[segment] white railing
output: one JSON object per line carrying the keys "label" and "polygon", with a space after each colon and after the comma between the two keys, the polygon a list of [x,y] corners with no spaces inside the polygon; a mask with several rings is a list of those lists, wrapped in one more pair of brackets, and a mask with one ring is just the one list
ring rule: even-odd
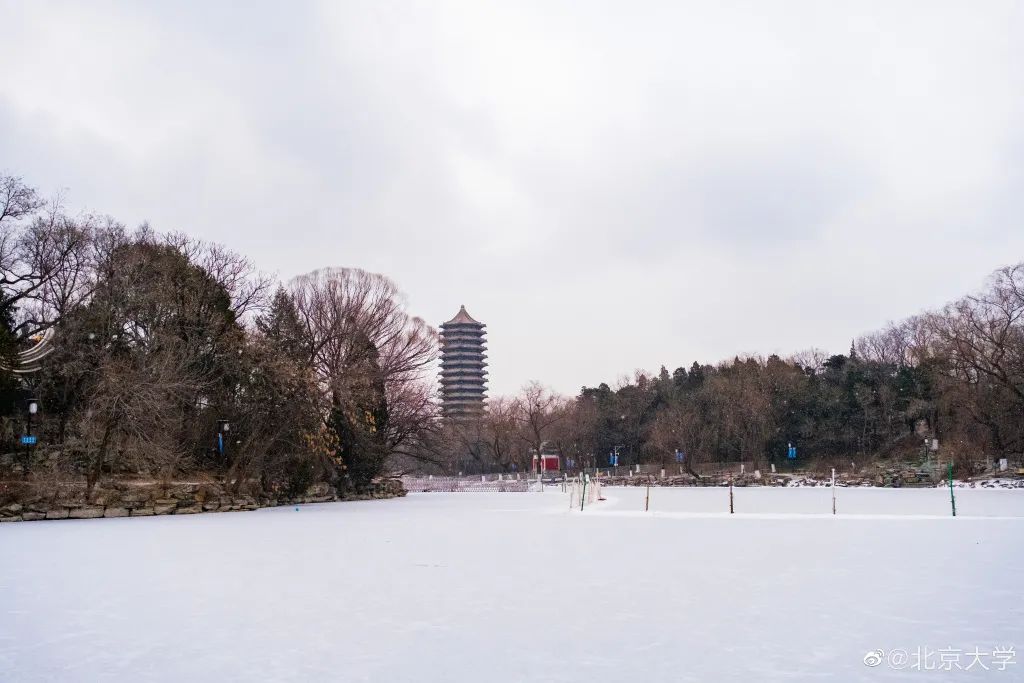
{"label": "white railing", "polygon": [[401,481],[408,492],[525,492],[539,490],[540,483],[536,479],[520,478],[522,479],[475,476],[461,477],[447,476],[402,476]]}

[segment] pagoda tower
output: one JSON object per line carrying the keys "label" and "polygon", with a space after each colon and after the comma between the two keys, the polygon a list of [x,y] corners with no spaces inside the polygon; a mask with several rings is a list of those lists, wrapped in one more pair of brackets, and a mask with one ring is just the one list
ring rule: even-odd
{"label": "pagoda tower", "polygon": [[441,351],[441,371],[440,375],[442,407],[444,417],[458,418],[482,415],[485,406],[486,382],[485,325],[472,318],[463,305],[454,318],[440,325]]}

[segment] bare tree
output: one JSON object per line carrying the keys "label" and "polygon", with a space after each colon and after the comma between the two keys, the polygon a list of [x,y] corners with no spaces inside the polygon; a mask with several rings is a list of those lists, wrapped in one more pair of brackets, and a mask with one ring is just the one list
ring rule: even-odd
{"label": "bare tree", "polygon": [[26,185],[21,177],[0,173],[0,226],[6,227],[6,224],[15,223],[31,215],[44,205],[44,201],[39,197],[36,189]]}
{"label": "bare tree", "polygon": [[666,407],[658,412],[651,433],[651,440],[662,456],[662,467],[665,467],[665,456],[680,450],[686,454],[683,464],[687,472],[699,479],[701,475],[695,470],[695,465],[707,462],[710,458],[712,444],[706,443],[704,425],[698,409],[692,400],[685,400]]}
{"label": "bare tree", "polygon": [[529,447],[530,456],[541,456],[548,441],[552,440],[555,434],[555,428],[566,418],[565,399],[534,380],[524,386],[520,393],[514,400],[513,415],[518,427],[518,438]]}
{"label": "bare tree", "polygon": [[963,380],[973,382],[989,380],[1024,402],[1024,263],[998,270],[991,280],[989,289],[981,294],[967,297],[946,308],[943,316],[934,318],[939,337],[945,343],[952,370]]}
{"label": "bare tree", "polygon": [[166,349],[157,354],[144,356],[119,354],[107,354],[89,371],[88,390],[73,420],[80,436],[71,444],[79,443],[87,459],[87,496],[91,494],[103,471],[115,460],[129,463],[134,471],[149,471],[166,478],[173,475],[185,453],[180,442],[174,438],[177,424],[177,406],[196,389],[180,355]]}
{"label": "bare tree", "polygon": [[[171,233],[161,237],[153,234],[152,239],[161,240],[182,254],[193,264],[204,271],[230,298],[230,309],[236,320],[242,321],[249,315],[265,308],[273,280],[265,275],[257,273],[252,263],[247,258],[228,249],[222,245],[200,241],[181,233]],[[146,225],[143,234],[151,234]]]}
{"label": "bare tree", "polygon": [[992,277],[986,290],[980,294],[966,297],[952,304],[939,313],[928,316],[931,327],[938,340],[939,352],[945,362],[943,366],[951,378],[962,385],[973,398],[966,404],[974,418],[988,427],[995,446],[1001,451],[1021,452],[1024,448],[1024,430],[1020,426],[1019,416],[1024,410],[1024,263],[998,270]]}
{"label": "bare tree", "polygon": [[818,373],[822,371],[829,354],[823,350],[816,348],[809,348],[791,355],[788,359],[788,361],[814,373]]}
{"label": "bare tree", "polygon": [[338,432],[343,460],[356,485],[364,485],[382,472],[386,458],[396,452],[411,453],[418,435],[430,425],[437,410],[425,385],[426,373],[437,357],[437,332],[406,312],[404,298],[389,278],[357,269],[323,269],[292,280],[290,287],[304,330],[309,359],[323,393],[323,419]]}
{"label": "bare tree", "polygon": [[20,178],[0,175],[0,307],[13,323],[15,333],[22,337],[54,324],[69,310],[88,296],[91,272],[91,252],[93,233],[98,219],[91,216],[73,218],[66,215],[57,199],[47,207],[39,198],[35,190],[24,185]]}

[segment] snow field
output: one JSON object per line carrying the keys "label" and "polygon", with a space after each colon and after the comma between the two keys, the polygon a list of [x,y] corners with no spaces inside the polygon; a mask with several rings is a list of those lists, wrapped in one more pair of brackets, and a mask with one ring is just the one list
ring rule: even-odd
{"label": "snow field", "polygon": [[276,508],[244,513],[4,524],[0,535],[0,681],[167,681],[184,679],[266,681],[724,681],[837,680],[1020,680],[1023,663],[1008,671],[909,672],[864,665],[865,652],[876,649],[1024,647],[1024,602],[1020,596],[1020,572],[1024,562],[1024,495],[1017,491],[957,490],[958,518],[949,517],[948,490],[838,489],[838,516],[832,517],[829,489],[735,489],[736,515],[728,515],[728,489],[651,489],[651,513],[643,513],[643,488],[604,488],[605,501],[570,512],[567,494],[550,489],[542,493],[414,494],[404,499]]}

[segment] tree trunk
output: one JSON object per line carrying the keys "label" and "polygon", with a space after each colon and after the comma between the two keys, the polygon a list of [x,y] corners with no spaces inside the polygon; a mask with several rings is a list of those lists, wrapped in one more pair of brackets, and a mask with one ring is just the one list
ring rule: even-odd
{"label": "tree trunk", "polygon": [[104,434],[99,447],[97,455],[87,472],[87,479],[86,498],[87,502],[91,502],[94,489],[102,472],[102,470],[113,429],[113,420],[108,420],[105,425]]}

